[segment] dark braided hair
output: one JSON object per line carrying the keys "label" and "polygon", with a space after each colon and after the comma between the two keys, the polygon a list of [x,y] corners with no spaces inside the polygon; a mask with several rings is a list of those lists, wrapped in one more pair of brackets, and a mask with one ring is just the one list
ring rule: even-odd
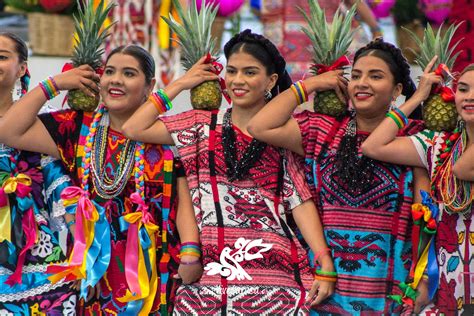
{"label": "dark braided hair", "polygon": [[278,75],[278,79],[274,88],[271,90],[272,98],[278,94],[278,93],[287,89],[291,86],[292,82],[290,77],[286,70],[286,62],[274,44],[262,35],[253,33],[248,29],[247,29],[233,36],[224,46],[224,53],[227,60],[235,53],[241,51],[246,53],[252,56],[265,66],[267,75],[271,75],[275,73]]}
{"label": "dark braided hair", "polygon": [[[373,170],[375,161],[365,156],[359,156],[359,144],[362,140],[357,136],[356,131],[355,120],[351,120],[346,128],[346,132],[342,138],[335,157],[336,176],[340,179],[341,183],[345,183],[347,187],[346,189],[358,194],[365,192],[372,188],[374,179]],[[384,42],[382,38],[377,38],[355,52],[354,65],[359,58],[366,56],[373,56],[381,59],[387,64],[394,78],[394,84],[402,84],[402,93],[407,99],[411,97],[416,90],[416,86],[410,76],[410,66],[400,49],[390,43]],[[417,112],[412,113],[412,118],[421,118],[421,111],[418,107]]]}
{"label": "dark braided hair", "polygon": [[410,76],[410,66],[407,60],[404,56],[399,48],[390,43],[383,41],[383,38],[377,38],[355,52],[354,63],[355,64],[359,58],[366,56],[373,56],[382,59],[388,66],[394,78],[395,84],[401,83],[403,87],[402,93],[407,99],[411,97],[416,90],[415,84]]}
{"label": "dark braided hair", "polygon": [[[4,37],[9,39],[14,42],[16,53],[18,54],[19,62],[20,63],[26,63],[28,58],[28,49],[24,41],[19,37],[15,34],[8,32],[0,32],[0,37]],[[22,92],[21,90],[22,95],[26,93],[27,92],[30,81],[30,75],[28,71],[27,69],[25,73],[20,79]]]}
{"label": "dark braided hair", "polygon": [[126,55],[132,56],[138,61],[139,65],[145,76],[145,83],[150,84],[155,75],[155,63],[153,58],[149,52],[140,46],[131,44],[133,45],[124,45],[117,47],[110,52],[106,60],[106,64],[113,55],[120,53]]}

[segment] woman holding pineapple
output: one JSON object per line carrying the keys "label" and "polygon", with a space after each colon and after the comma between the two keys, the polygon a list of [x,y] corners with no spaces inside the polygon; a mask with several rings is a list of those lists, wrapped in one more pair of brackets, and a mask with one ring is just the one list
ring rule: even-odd
{"label": "woman holding pineapple", "polygon": [[[362,156],[360,152],[360,144],[383,119],[392,102],[401,94],[409,96],[416,90],[410,76],[410,68],[399,49],[378,38],[356,52],[350,82],[343,75],[343,70],[330,71],[295,83],[292,89],[281,94],[258,113],[249,124],[249,130],[256,138],[274,145],[289,149],[305,157],[307,179],[312,189],[313,197],[321,214],[326,238],[333,252],[335,267],[339,277],[335,293],[330,299],[314,308],[319,313],[350,315],[364,313],[383,315],[401,312],[392,301],[386,297],[388,293],[399,292],[397,284],[403,282],[408,274],[411,245],[410,235],[411,206],[413,199],[413,176],[411,168],[379,162]],[[307,111],[293,115],[293,111],[310,93],[324,91],[334,89],[342,101],[349,94],[355,112],[338,118]],[[416,124],[409,123],[401,132],[402,136],[418,130]]]}
{"label": "woman holding pineapple", "polygon": [[[246,130],[247,123],[275,94],[289,87],[290,82],[285,70],[285,62],[274,45],[262,36],[246,30],[234,36],[225,46],[224,51],[227,59],[226,86],[233,103],[232,109],[211,111],[193,110],[176,115],[155,120],[158,113],[154,105],[149,103],[139,109],[123,127],[124,131],[133,138],[159,143],[175,144],[180,154],[187,175],[199,227],[203,262],[205,272],[199,282],[179,287],[176,296],[175,313],[184,315],[213,314],[306,314],[310,303],[317,305],[332,293],[336,277],[322,232],[322,228],[301,171],[297,169],[292,156],[283,151],[251,138]],[[287,218],[291,213],[311,249],[319,254],[318,261],[321,265],[314,280],[303,248],[297,239]],[[189,85],[183,80],[178,80],[166,88],[167,93],[172,97]],[[192,69],[201,69],[202,74],[210,74],[213,66],[205,63],[203,57]]]}
{"label": "woman holding pineapple", "polygon": [[[69,282],[50,283],[47,278],[46,269],[49,264],[65,262],[66,257],[60,246],[58,231],[69,228],[74,231],[74,216],[65,213],[63,202],[60,198],[61,191],[70,184],[70,178],[65,175],[59,161],[35,153],[18,150],[0,143],[0,315],[27,315],[54,314],[71,315],[75,314],[76,295],[70,288]],[[0,33],[0,121],[12,105],[16,82],[20,79],[22,95],[28,90],[29,76],[27,69],[28,50],[26,44],[12,33]]]}
{"label": "woman holding pineapple", "polygon": [[[172,276],[176,270],[177,250],[174,218],[180,232],[181,241],[193,243],[199,241],[186,181],[183,177],[177,179],[173,161],[173,155],[169,147],[145,144],[125,138],[122,134],[122,125],[140,105],[144,103],[154,86],[154,61],[148,52],[137,46],[131,45],[114,49],[108,57],[100,83],[100,92],[103,103],[96,112],[79,112],[68,110],[37,116],[39,110],[46,101],[56,95],[59,90],[80,89],[92,97],[99,91],[98,77],[90,66],[85,65],[49,78],[41,83],[11,108],[0,122],[0,139],[27,150],[46,153],[61,159],[73,177],[76,187],[67,188],[64,193],[68,210],[75,211],[77,225],[73,250],[68,266],[50,266],[53,282],[66,277],[70,279],[82,279],[81,294],[87,298],[80,311],[81,315],[114,315],[121,313],[131,315],[168,314]],[[188,283],[198,278],[200,270],[193,265],[185,276]],[[172,200],[177,191],[180,196],[178,216]],[[192,256],[183,256],[182,260],[196,259]]]}
{"label": "woman holding pineapple", "polygon": [[[455,103],[460,119],[454,132],[437,132],[426,130],[409,137],[396,137],[399,129],[391,118],[386,118],[363,144],[363,153],[372,158],[393,163],[427,168],[430,175],[432,187],[431,194],[439,202],[440,215],[435,244],[439,268],[439,288],[434,303],[427,307],[424,312],[449,315],[468,313],[467,305],[471,304],[474,296],[474,228],[472,168],[473,169],[472,151],[474,139],[474,64],[464,70],[457,81],[457,89],[455,95]],[[436,57],[428,65],[420,79],[419,87],[413,97],[400,107],[400,115],[407,116],[429,97],[433,86],[442,82],[443,78],[432,71]]]}

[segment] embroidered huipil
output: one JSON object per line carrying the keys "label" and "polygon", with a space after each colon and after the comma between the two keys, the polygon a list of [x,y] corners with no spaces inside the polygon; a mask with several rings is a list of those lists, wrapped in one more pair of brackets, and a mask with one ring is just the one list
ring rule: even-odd
{"label": "embroidered huipil", "polygon": [[[358,314],[385,315],[400,312],[395,302],[387,298],[387,294],[399,294],[398,284],[405,281],[409,271],[411,262],[411,206],[413,198],[412,185],[413,176],[410,168],[375,161],[373,165],[373,185],[365,191],[355,192],[336,176],[335,156],[350,120],[348,116],[341,120],[307,111],[294,115],[299,125],[303,141],[306,175],[316,204],[321,216],[327,242],[333,253],[334,264],[338,275],[335,294],[314,309],[315,314],[354,315]],[[357,132],[358,149],[369,133]],[[414,127],[411,123],[403,132],[407,132]]]}
{"label": "embroidered huipil", "polygon": [[[447,315],[461,314],[464,312],[469,313],[465,305],[474,303],[474,215],[472,203],[470,208],[459,213],[452,213],[446,210],[443,203],[438,202],[440,211],[435,244],[440,275],[438,291],[433,302],[424,309],[422,313],[427,315],[443,313]],[[448,133],[425,130],[412,136],[411,139],[417,150],[419,155],[431,177],[435,176],[435,169],[443,143],[449,137]]]}
{"label": "embroidered huipil", "polygon": [[[59,161],[48,157],[41,158],[40,154],[17,150],[0,143],[0,270],[0,315],[39,315],[43,313],[50,315],[75,315],[76,295],[70,288],[70,284],[63,282],[51,284],[47,278],[46,269],[49,264],[63,264],[66,258],[59,239],[59,231],[66,228],[62,217],[65,213],[60,195],[63,189],[71,184],[70,178],[66,175]],[[16,270],[22,283],[10,283]],[[31,237],[32,245],[28,248],[28,241]],[[24,260],[23,265],[19,267],[19,262]]]}
{"label": "embroidered huipil", "polygon": [[[221,315],[225,314],[246,315],[307,314],[309,309],[304,303],[305,296],[312,283],[312,276],[305,252],[287,223],[288,212],[311,197],[302,173],[291,160],[291,156],[282,155],[284,169],[282,193],[276,196],[281,155],[277,148],[268,145],[243,180],[228,181],[222,138],[222,127],[225,110],[217,111],[204,111],[192,110],[173,116],[161,118],[172,136],[185,169],[200,233],[204,274],[198,282],[190,285],[182,285],[178,288],[174,313],[178,315]],[[234,127],[236,138],[235,142],[237,158],[241,158],[252,139]]]}
{"label": "embroidered huipil", "polygon": [[[86,315],[115,315],[126,310],[128,304],[117,300],[125,296],[128,286],[125,274],[126,261],[125,257],[127,242],[127,231],[123,230],[123,221],[119,219],[124,215],[132,213],[135,208],[129,198],[131,194],[135,192],[135,182],[132,174],[123,191],[112,199],[106,200],[98,196],[92,180],[89,180],[91,198],[105,210],[104,214],[107,225],[108,235],[105,242],[100,245],[101,249],[110,255],[110,260],[103,263],[106,268],[106,272],[99,282],[101,290],[98,301],[94,298],[85,303],[81,299],[80,313]],[[159,313],[163,315],[167,314],[171,304],[172,278],[177,268],[175,259],[178,252],[176,238],[174,221],[175,217],[174,208],[167,214],[162,203],[163,198],[165,150],[170,150],[158,145],[145,145],[145,167],[144,171],[145,179],[145,201],[156,225],[161,226],[156,239],[156,256],[159,281],[151,311],[152,315]],[[39,116],[48,129],[60,152],[63,163],[71,173],[76,185],[79,185],[84,171],[81,165],[84,150],[85,138],[88,134],[94,113],[86,113],[66,110]],[[114,179],[125,147],[126,137],[110,128],[106,138],[106,149],[103,154],[104,164],[104,169],[109,179]],[[102,255],[98,260],[106,261]],[[171,187],[170,192],[175,192]]]}

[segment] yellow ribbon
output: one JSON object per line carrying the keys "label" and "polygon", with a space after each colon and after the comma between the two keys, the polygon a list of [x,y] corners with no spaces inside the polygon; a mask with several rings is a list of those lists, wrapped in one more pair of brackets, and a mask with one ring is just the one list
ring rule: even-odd
{"label": "yellow ribbon", "polygon": [[11,212],[9,203],[7,197],[7,203],[4,207],[0,207],[0,242],[6,240],[11,243]]}
{"label": "yellow ribbon", "polygon": [[169,15],[171,7],[171,0],[163,0],[161,3],[159,12],[158,23],[158,27],[159,47],[163,50],[165,50],[169,48],[170,40],[170,29],[167,23],[161,18],[162,16],[169,17]]}
{"label": "yellow ribbon", "polygon": [[422,278],[423,274],[426,269],[428,262],[428,253],[432,240],[430,240],[424,250],[416,266],[414,273],[414,279],[412,283],[411,283],[413,288],[417,288],[419,282]]}
{"label": "yellow ribbon", "polygon": [[[139,232],[143,224],[150,239],[151,244],[147,251],[150,262],[150,265],[152,269],[150,279],[148,276],[142,246],[138,246],[139,257],[138,264],[138,280],[141,292],[140,295],[135,295],[127,288],[125,296],[118,298],[119,302],[129,302],[135,300],[143,299],[144,300],[142,308],[139,315],[148,316],[152,308],[157,291],[158,284],[156,260],[156,246],[155,235],[159,228],[158,226],[149,221],[144,223],[142,220],[143,212],[134,212],[124,216],[124,220],[129,223],[132,224],[138,223],[137,231]],[[139,236],[137,236],[137,241],[140,242]]]}
{"label": "yellow ribbon", "polygon": [[31,186],[32,182],[31,178],[29,176],[20,173],[15,177],[11,177],[6,180],[3,185],[3,190],[4,188],[5,193],[9,194],[13,193],[17,190],[18,184],[22,184],[27,186]]}

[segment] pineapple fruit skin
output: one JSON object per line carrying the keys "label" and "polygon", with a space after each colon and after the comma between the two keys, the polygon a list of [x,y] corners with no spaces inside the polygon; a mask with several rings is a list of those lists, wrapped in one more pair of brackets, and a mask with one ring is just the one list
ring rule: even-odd
{"label": "pineapple fruit skin", "polygon": [[314,104],[314,112],[335,117],[340,117],[347,113],[347,104],[343,103],[337,96],[336,92],[333,90],[324,91],[320,92],[315,96],[313,106]]}
{"label": "pineapple fruit skin", "polygon": [[89,96],[80,90],[70,90],[68,93],[67,103],[71,109],[78,111],[92,112],[96,109],[99,104],[100,99],[98,96],[94,97]]}
{"label": "pineapple fruit skin", "polygon": [[439,94],[431,94],[425,102],[423,108],[422,115],[423,113],[423,119],[427,128],[434,131],[452,131],[456,128],[458,114],[454,103],[444,101]]}
{"label": "pineapple fruit skin", "polygon": [[207,81],[191,89],[191,104],[194,109],[203,110],[212,110],[217,109],[220,107],[222,100],[222,95],[220,86],[218,81]]}

